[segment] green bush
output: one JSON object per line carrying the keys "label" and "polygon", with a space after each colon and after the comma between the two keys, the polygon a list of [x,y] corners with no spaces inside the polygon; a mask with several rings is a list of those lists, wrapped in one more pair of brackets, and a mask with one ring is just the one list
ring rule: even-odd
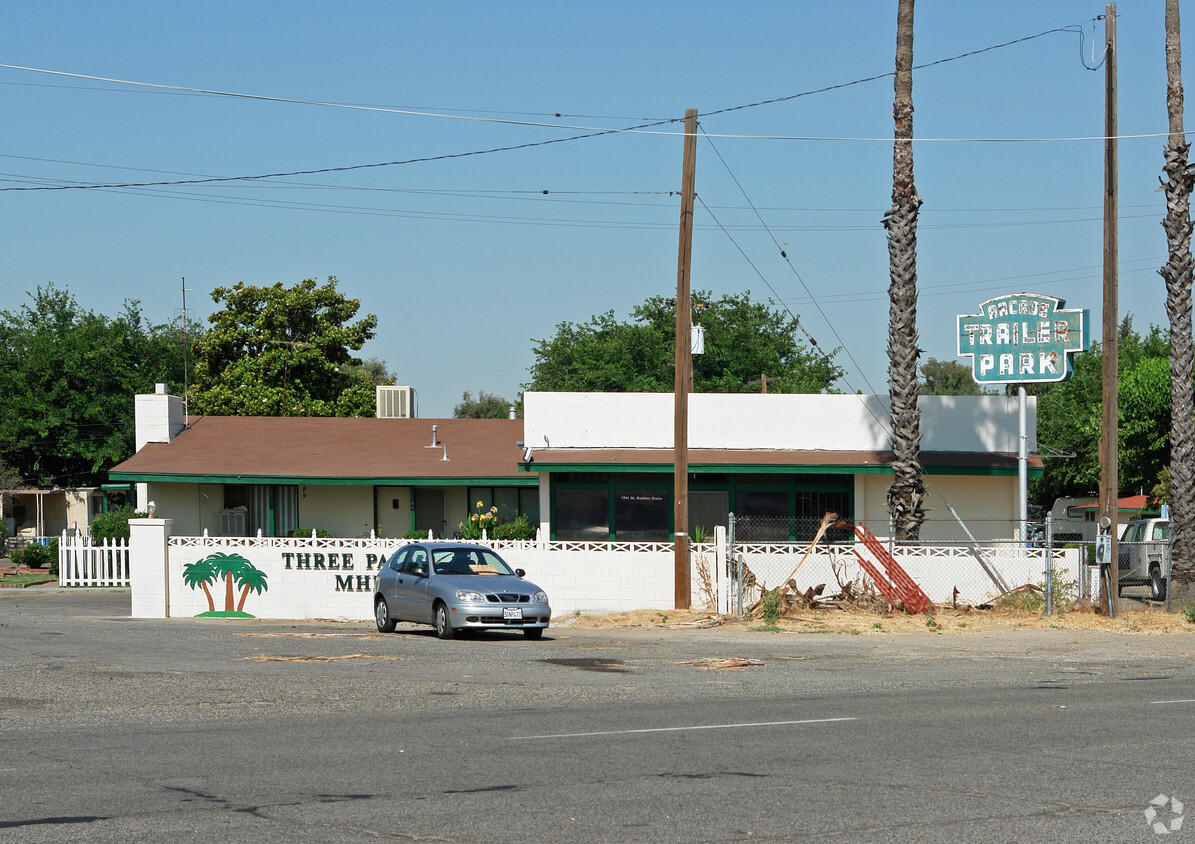
{"label": "green bush", "polygon": [[531,523],[524,514],[519,514],[515,519],[509,522],[498,524],[492,531],[491,538],[499,540],[532,540],[536,538],[537,526]]}
{"label": "green bush", "polygon": [[[312,534],[312,530],[310,529],[305,530],[300,529],[292,531],[291,536],[293,538],[310,538]],[[315,534],[317,538],[330,538],[332,535],[329,529],[316,529]]]}
{"label": "green bush", "polygon": [[413,540],[427,539],[428,531],[424,530],[413,529],[406,532],[403,536],[404,539]]}
{"label": "green bush", "polygon": [[9,536],[8,532],[7,523],[3,518],[0,518],[0,551],[2,551],[4,544]]}
{"label": "green bush", "polygon": [[11,556],[12,562],[18,566],[25,566],[32,569],[45,567],[50,569],[51,573],[56,573],[58,564],[58,540],[53,538],[48,546],[38,543],[32,543],[24,546],[14,551]]}
{"label": "green bush", "polygon": [[775,626],[779,619],[781,614],[783,599],[780,587],[764,592],[761,598],[762,617],[765,623],[770,626]]}
{"label": "green bush", "polygon": [[125,506],[98,515],[92,520],[89,530],[90,536],[94,544],[110,539],[128,539],[130,535],[129,520],[133,518],[147,518],[149,514],[142,512],[135,512],[131,507]]}

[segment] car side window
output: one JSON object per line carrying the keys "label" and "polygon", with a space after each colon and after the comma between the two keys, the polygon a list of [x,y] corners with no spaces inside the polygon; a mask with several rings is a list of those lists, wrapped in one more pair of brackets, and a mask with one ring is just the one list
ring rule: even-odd
{"label": "car side window", "polygon": [[391,557],[388,564],[390,569],[397,571],[401,571],[403,562],[409,551],[406,547],[395,552]]}
{"label": "car side window", "polygon": [[1154,525],[1152,535],[1153,540],[1165,540],[1169,539],[1170,532],[1169,529],[1169,523],[1158,523]]}
{"label": "car side window", "polygon": [[421,548],[416,548],[411,550],[407,558],[403,567],[403,571],[410,574],[426,575],[428,571],[428,561],[426,549]]}
{"label": "car side window", "polygon": [[1130,542],[1140,542],[1142,539],[1144,524],[1140,523],[1130,525],[1130,528],[1125,537],[1125,541]]}

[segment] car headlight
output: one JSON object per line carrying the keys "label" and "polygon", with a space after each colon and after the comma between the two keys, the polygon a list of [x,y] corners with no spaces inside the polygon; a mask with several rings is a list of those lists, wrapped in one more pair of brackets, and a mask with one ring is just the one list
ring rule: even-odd
{"label": "car headlight", "polygon": [[545,604],[548,603],[548,597],[546,593],[542,591],[540,591],[533,594],[531,598],[531,603],[541,603]]}
{"label": "car headlight", "polygon": [[461,590],[456,593],[457,600],[464,603],[480,604],[485,603],[484,597],[479,593],[475,591]]}

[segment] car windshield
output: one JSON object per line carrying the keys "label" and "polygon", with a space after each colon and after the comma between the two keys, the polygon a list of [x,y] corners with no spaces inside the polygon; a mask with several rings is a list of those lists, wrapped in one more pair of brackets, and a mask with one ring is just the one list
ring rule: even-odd
{"label": "car windshield", "polygon": [[498,555],[486,549],[472,548],[448,548],[432,550],[433,568],[436,574],[492,576],[503,575],[513,575],[512,570]]}

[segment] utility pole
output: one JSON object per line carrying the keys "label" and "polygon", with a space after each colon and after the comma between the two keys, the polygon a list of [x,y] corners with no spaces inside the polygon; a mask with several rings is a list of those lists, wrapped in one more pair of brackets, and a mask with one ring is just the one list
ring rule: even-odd
{"label": "utility pole", "polygon": [[1118,471],[1118,271],[1117,118],[1116,4],[1107,2],[1105,16],[1106,39],[1105,56],[1106,82],[1105,113],[1105,179],[1104,210],[1102,374],[1102,410],[1100,512],[1111,538],[1108,577],[1101,590],[1101,607],[1109,617],[1115,615],[1118,592],[1118,539],[1117,532],[1119,491]]}
{"label": "utility pole", "polygon": [[677,282],[674,385],[674,600],[676,609],[688,609],[691,604],[691,585],[688,525],[688,395],[692,381],[690,278],[694,211],[697,109],[690,108],[685,111],[685,125]]}

